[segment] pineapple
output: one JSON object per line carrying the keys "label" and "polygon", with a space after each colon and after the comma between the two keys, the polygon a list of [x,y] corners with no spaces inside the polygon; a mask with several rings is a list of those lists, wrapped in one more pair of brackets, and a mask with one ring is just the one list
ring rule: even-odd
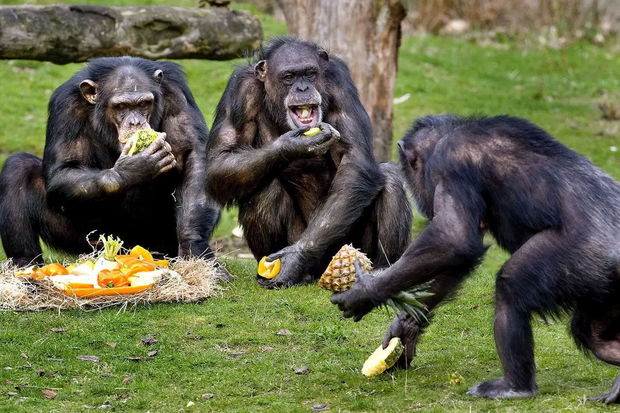
{"label": "pineapple", "polygon": [[343,292],[349,290],[356,280],[356,275],[354,263],[359,258],[362,268],[368,272],[372,271],[372,262],[364,253],[349,244],[343,246],[331,260],[327,268],[319,280],[319,286],[333,292]]}
{"label": "pineapple", "polygon": [[400,338],[395,337],[390,340],[388,345],[385,349],[380,345],[368,358],[364,363],[361,371],[363,375],[369,377],[379,375],[394,365],[404,351],[404,346],[403,346]]}
{"label": "pineapple", "polygon": [[[349,290],[356,281],[356,272],[354,264],[356,259],[359,259],[362,268],[368,272],[372,271],[372,261],[361,251],[349,244],[343,246],[332,259],[327,268],[319,280],[318,285],[323,288],[337,293]],[[415,286],[408,290],[400,292],[386,301],[387,305],[393,308],[397,311],[407,314],[419,321],[427,319],[423,311],[427,308],[418,299],[432,295],[427,290],[431,282]]]}

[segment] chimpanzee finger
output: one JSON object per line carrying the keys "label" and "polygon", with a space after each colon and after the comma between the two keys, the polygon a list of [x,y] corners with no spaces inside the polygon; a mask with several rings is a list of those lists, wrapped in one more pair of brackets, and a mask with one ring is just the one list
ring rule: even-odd
{"label": "chimpanzee finger", "polygon": [[332,304],[340,306],[342,302],[342,294],[335,294],[331,296],[330,300]]}
{"label": "chimpanzee finger", "polygon": [[164,147],[165,141],[162,137],[158,137],[155,141],[148,146],[142,153],[145,156],[151,156]]}
{"label": "chimpanzee finger", "polygon": [[321,144],[317,145],[312,145],[308,147],[308,151],[314,154],[321,155],[322,155],[328,152],[334,142],[334,139],[330,139],[325,142]]}
{"label": "chimpanzee finger", "polygon": [[389,345],[390,340],[394,337],[400,337],[401,333],[401,329],[400,320],[397,316],[392,322],[388,330],[384,336],[384,338],[382,343],[382,347],[385,348]]}
{"label": "chimpanzee finger", "polygon": [[164,147],[166,151],[172,153],[172,148],[170,144],[166,141],[164,141]]}
{"label": "chimpanzee finger", "polygon": [[339,131],[332,126],[332,125],[328,123],[323,122],[319,124],[319,127],[324,131],[329,131],[329,132],[334,138],[339,139],[341,135]]}
{"label": "chimpanzee finger", "polygon": [[129,151],[130,150],[132,146],[132,142],[131,141],[127,141],[129,142],[126,142],[122,149],[121,156],[127,156]]}
{"label": "chimpanzee finger", "polygon": [[309,137],[304,137],[307,141],[310,147],[311,146],[318,146],[327,142],[329,142],[333,140],[333,135],[329,129],[325,130],[323,130],[315,135],[313,135]]}
{"label": "chimpanzee finger", "polygon": [[301,136],[306,132],[311,129],[311,126],[302,126],[302,127],[297,129],[293,134],[296,136]]}
{"label": "chimpanzee finger", "polygon": [[176,160],[172,154],[168,153],[167,153],[165,157],[159,161],[158,160],[157,166],[161,169],[169,166],[173,167],[176,166]]}
{"label": "chimpanzee finger", "polygon": [[277,259],[279,259],[286,255],[288,251],[287,252],[286,248],[271,254],[268,256],[267,257],[267,261],[274,261]]}
{"label": "chimpanzee finger", "polygon": [[176,165],[176,161],[171,164],[169,164],[165,166],[162,168],[160,168],[159,173],[164,173],[169,171],[173,169]]}
{"label": "chimpanzee finger", "polygon": [[368,275],[369,275],[364,268],[363,268],[359,259],[355,259],[354,265],[356,272],[356,282],[363,282],[362,278]]}

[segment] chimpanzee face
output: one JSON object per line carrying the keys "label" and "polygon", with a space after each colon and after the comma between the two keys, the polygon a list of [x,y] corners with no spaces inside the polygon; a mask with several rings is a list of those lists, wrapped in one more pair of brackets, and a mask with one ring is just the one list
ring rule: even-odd
{"label": "chimpanzee face", "polygon": [[106,122],[116,129],[120,146],[124,145],[137,130],[151,128],[150,122],[158,99],[159,91],[159,85],[164,73],[160,70],[155,71],[150,79],[142,72],[131,66],[127,66],[119,68],[108,77],[98,84],[89,79],[81,82],[80,87],[83,97],[91,104],[96,105],[96,109]]}
{"label": "chimpanzee face", "polygon": [[324,71],[328,61],[328,54],[323,51],[317,52],[314,48],[285,45],[278,49],[269,59],[258,62],[255,67],[256,77],[264,83],[270,113],[274,119],[283,126],[287,125],[290,130],[306,127],[315,127],[323,118],[322,99]]}

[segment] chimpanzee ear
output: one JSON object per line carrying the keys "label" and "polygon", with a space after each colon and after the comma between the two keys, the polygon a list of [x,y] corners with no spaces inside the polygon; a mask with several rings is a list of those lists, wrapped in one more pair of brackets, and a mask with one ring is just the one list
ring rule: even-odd
{"label": "chimpanzee ear", "polygon": [[329,56],[326,50],[325,50],[321,48],[318,52],[318,56],[322,59],[327,62],[329,61]]}
{"label": "chimpanzee ear", "polygon": [[267,64],[266,60],[262,60],[258,62],[257,62],[254,67],[254,71],[256,76],[259,80],[264,82],[267,74]]}
{"label": "chimpanzee ear", "polygon": [[158,69],[153,73],[153,76],[155,80],[158,84],[161,84],[164,74],[162,70]]}
{"label": "chimpanzee ear", "polygon": [[97,100],[98,94],[98,86],[93,80],[86,79],[80,83],[79,87],[82,95],[85,99],[87,101],[91,104],[95,104]]}

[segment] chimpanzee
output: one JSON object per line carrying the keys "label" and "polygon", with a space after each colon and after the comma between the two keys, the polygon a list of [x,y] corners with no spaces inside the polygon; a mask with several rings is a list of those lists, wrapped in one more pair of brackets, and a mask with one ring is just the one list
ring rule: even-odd
{"label": "chimpanzee", "polygon": [[[205,146],[208,133],[204,120],[185,81],[182,69],[172,62],[155,62],[138,58],[94,58],[65,83],[55,90],[49,103],[49,115],[43,159],[27,153],[15,153],[8,158],[0,175],[0,232],[5,253],[19,265],[41,260],[39,237],[53,248],[75,254],[91,251],[85,236],[92,231],[120,236],[127,246],[138,244],[170,256],[185,255],[212,256],[208,241],[219,216],[219,208],[204,191]],[[135,130],[150,128],[166,133],[165,138],[160,138],[139,154],[127,156],[131,144],[128,140]]]}
{"label": "chimpanzee", "polygon": [[[256,258],[269,255],[268,260],[282,259],[281,273],[272,280],[258,279],[267,288],[287,286],[309,281],[322,273],[332,256],[344,243],[352,242],[369,254],[375,265],[380,266],[397,259],[408,243],[411,213],[400,172],[394,164],[378,164],[373,155],[371,143],[372,131],[368,115],[362,105],[345,63],[314,44],[287,36],[274,39],[260,50],[253,62],[236,70],[231,77],[217,109],[207,148],[207,189],[213,198],[223,204],[238,204],[239,219],[250,248]],[[320,127],[321,131],[311,137],[303,134],[312,127]]]}
{"label": "chimpanzee", "polygon": [[[495,341],[504,372],[503,377],[475,385],[469,389],[469,394],[489,398],[530,397],[537,391],[530,319],[533,312],[550,316],[572,311],[572,333],[579,346],[602,360],[620,366],[620,185],[585,158],[572,151],[526,120],[507,116],[466,119],[446,115],[425,117],[416,121],[399,146],[402,165],[420,211],[430,219],[429,224],[396,262],[378,277],[371,277],[359,267],[360,279],[351,290],[331,297],[346,316],[356,320],[397,292],[433,279],[431,290],[436,294],[425,301],[430,310],[447,297],[472,270],[484,254],[483,235],[488,229],[500,246],[513,254],[497,274],[496,288]],[[400,336],[408,347],[406,356],[410,360],[414,353],[416,341],[423,327],[409,318],[398,316],[392,324],[385,339]],[[609,403],[620,403],[620,375],[608,394],[594,398]]]}

